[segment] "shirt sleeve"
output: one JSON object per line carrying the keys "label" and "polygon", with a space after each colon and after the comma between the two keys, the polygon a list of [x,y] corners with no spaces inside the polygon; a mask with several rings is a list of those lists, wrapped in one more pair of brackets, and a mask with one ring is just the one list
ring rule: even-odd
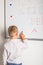
{"label": "shirt sleeve", "polygon": [[24,49],[28,48],[28,39],[27,41],[26,39],[22,41],[21,48]]}
{"label": "shirt sleeve", "polygon": [[7,54],[7,50],[8,49],[4,48],[3,57],[3,65],[6,65],[7,61],[7,56],[8,52]]}

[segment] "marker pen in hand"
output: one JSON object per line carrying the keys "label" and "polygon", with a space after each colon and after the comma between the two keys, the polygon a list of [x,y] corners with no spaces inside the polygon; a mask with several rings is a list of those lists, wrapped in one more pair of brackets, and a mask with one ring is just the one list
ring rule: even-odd
{"label": "marker pen in hand", "polygon": [[23,34],[23,31],[21,31],[20,35]]}
{"label": "marker pen in hand", "polygon": [[22,42],[24,42],[25,36],[23,33],[23,30],[20,34],[20,39],[21,37]]}

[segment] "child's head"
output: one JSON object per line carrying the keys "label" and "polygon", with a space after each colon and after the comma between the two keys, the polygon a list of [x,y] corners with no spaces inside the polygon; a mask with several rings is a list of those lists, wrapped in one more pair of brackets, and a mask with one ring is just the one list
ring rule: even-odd
{"label": "child's head", "polygon": [[8,32],[8,33],[11,39],[12,38],[13,39],[14,37],[14,39],[18,37],[18,28],[14,25],[10,26],[9,25]]}

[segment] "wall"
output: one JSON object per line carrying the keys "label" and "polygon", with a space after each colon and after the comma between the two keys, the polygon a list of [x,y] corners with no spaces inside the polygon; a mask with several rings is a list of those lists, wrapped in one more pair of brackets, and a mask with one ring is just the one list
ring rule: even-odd
{"label": "wall", "polygon": [[[41,41],[29,41],[28,44],[28,49],[26,51],[25,50],[23,55],[24,57],[24,61],[23,65],[43,65],[43,42]],[[25,54],[25,55],[24,56],[24,54]]]}
{"label": "wall", "polygon": [[4,0],[0,0],[0,65],[2,65],[2,57],[3,49],[4,37]]}
{"label": "wall", "polygon": [[[23,53],[23,65],[43,65],[43,41],[28,41],[28,47]],[[0,65],[3,65],[2,60],[3,49],[4,39],[5,41],[4,36],[4,0],[0,0]]]}

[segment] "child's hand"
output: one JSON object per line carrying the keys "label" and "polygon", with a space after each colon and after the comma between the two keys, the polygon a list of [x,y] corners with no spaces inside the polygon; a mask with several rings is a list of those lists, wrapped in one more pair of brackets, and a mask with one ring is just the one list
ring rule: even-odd
{"label": "child's hand", "polygon": [[25,36],[22,32],[20,35],[20,37],[22,41],[25,40]]}

